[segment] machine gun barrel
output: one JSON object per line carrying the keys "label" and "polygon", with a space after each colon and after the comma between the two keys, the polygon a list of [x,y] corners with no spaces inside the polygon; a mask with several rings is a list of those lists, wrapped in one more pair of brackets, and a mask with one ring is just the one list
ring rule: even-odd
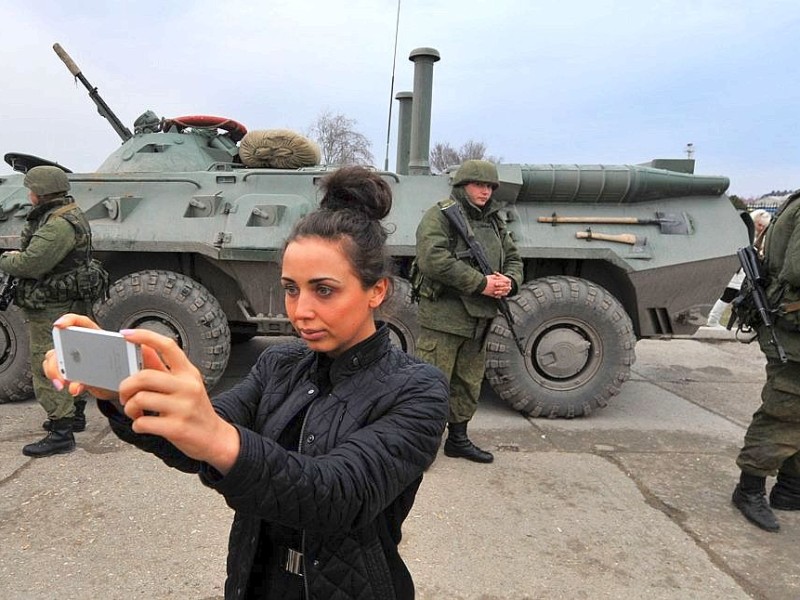
{"label": "machine gun barrel", "polygon": [[54,51],[64,63],[72,75],[83,84],[88,91],[90,97],[97,107],[99,114],[108,120],[112,127],[124,142],[133,137],[132,133],[119,119],[108,106],[99,94],[98,90],[90,84],[76,64],[62,47],[57,42],[53,46]]}

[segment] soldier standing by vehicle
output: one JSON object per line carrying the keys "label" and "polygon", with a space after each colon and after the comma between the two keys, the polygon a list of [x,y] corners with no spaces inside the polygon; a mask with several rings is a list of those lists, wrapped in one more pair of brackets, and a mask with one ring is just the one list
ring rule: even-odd
{"label": "soldier standing by vehicle", "polygon": [[[741,477],[732,497],[733,504],[754,524],[767,531],[779,531],[779,524],[771,508],[782,510],[800,510],[800,200],[800,193],[795,193],[787,199],[768,230],[765,243],[765,268],[767,276],[766,296],[771,306],[777,309],[773,317],[776,337],[785,350],[786,363],[781,360],[777,344],[771,341],[772,336],[763,325],[757,327],[759,343],[767,358],[766,372],[767,378],[762,391],[762,403],[751,419],[737,463],[741,470]],[[772,489],[767,503],[765,488],[766,477],[777,474],[777,482]]]}
{"label": "soldier standing by vehicle", "polygon": [[53,322],[61,315],[71,312],[90,314],[92,302],[104,292],[107,285],[107,274],[91,256],[91,231],[87,218],[68,193],[70,184],[64,171],[54,166],[40,166],[29,169],[24,180],[33,208],[28,214],[21,235],[21,249],[0,255],[0,270],[18,279],[14,301],[24,311],[29,329],[34,391],[36,398],[46,412],[48,420],[42,425],[50,432],[40,441],[24,446],[23,455],[41,457],[70,452],[76,447],[73,432],[85,430],[86,395],[74,398],[66,391],[57,391],[44,374],[42,365],[46,352],[53,348],[52,333]]}
{"label": "soldier standing by vehicle", "polygon": [[[416,233],[416,262],[420,277],[415,286],[420,292],[419,320],[421,332],[417,342],[417,355],[442,370],[450,381],[448,435],[444,447],[445,455],[485,463],[493,462],[493,455],[472,444],[467,433],[467,426],[476,411],[485,368],[485,337],[491,322],[498,313],[497,299],[516,294],[523,278],[523,265],[516,247],[491,197],[498,184],[497,169],[493,163],[481,160],[469,160],[464,162],[454,175],[450,198],[428,209],[418,226]],[[457,233],[441,209],[457,203],[495,272],[485,276],[471,258],[466,240]]]}

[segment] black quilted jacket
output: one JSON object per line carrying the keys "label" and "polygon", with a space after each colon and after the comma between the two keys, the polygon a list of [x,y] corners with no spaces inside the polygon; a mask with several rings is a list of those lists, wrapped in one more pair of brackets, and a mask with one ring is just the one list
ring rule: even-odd
{"label": "black quilted jacket", "polygon": [[[203,482],[221,493],[236,512],[230,535],[225,599],[243,599],[259,539],[261,520],[301,531],[305,594],[311,600],[406,600],[414,597],[413,582],[397,552],[401,525],[410,510],[424,470],[434,461],[448,414],[448,387],[442,372],[409,356],[390,344],[387,327],[382,326],[374,336],[340,356],[330,368],[330,392],[321,395],[314,376],[319,357],[298,341],[266,349],[243,382],[213,400],[215,411],[238,428],[241,439],[240,456],[226,477],[208,465],[188,458],[161,437],[134,435],[127,420],[108,403],[99,402],[117,436],[161,457],[166,463],[183,471],[199,473]],[[300,451],[287,451],[274,441],[296,414],[308,405],[300,439]]]}

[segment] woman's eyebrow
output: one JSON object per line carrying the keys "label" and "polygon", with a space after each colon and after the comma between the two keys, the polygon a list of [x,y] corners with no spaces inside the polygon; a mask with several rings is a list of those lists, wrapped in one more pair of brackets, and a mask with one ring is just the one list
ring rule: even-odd
{"label": "woman's eyebrow", "polygon": [[[322,276],[314,278],[308,280],[309,283],[313,284],[322,283],[326,282],[341,283],[339,279],[331,276]],[[280,281],[295,283],[294,279],[290,277],[282,276]]]}

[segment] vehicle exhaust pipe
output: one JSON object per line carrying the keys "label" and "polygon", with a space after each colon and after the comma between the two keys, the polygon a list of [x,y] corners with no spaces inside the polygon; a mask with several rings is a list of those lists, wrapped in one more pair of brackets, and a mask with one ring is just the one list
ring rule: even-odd
{"label": "vehicle exhaust pipe", "polygon": [[441,58],[438,51],[432,48],[424,47],[412,50],[408,59],[415,63],[411,124],[409,170],[409,175],[430,175],[429,159],[433,76],[433,64]]}
{"label": "vehicle exhaust pipe", "polygon": [[398,131],[396,165],[396,173],[403,175],[408,175],[409,171],[411,127],[413,92],[404,91],[397,93],[395,97],[398,102],[399,107],[398,114]]}

